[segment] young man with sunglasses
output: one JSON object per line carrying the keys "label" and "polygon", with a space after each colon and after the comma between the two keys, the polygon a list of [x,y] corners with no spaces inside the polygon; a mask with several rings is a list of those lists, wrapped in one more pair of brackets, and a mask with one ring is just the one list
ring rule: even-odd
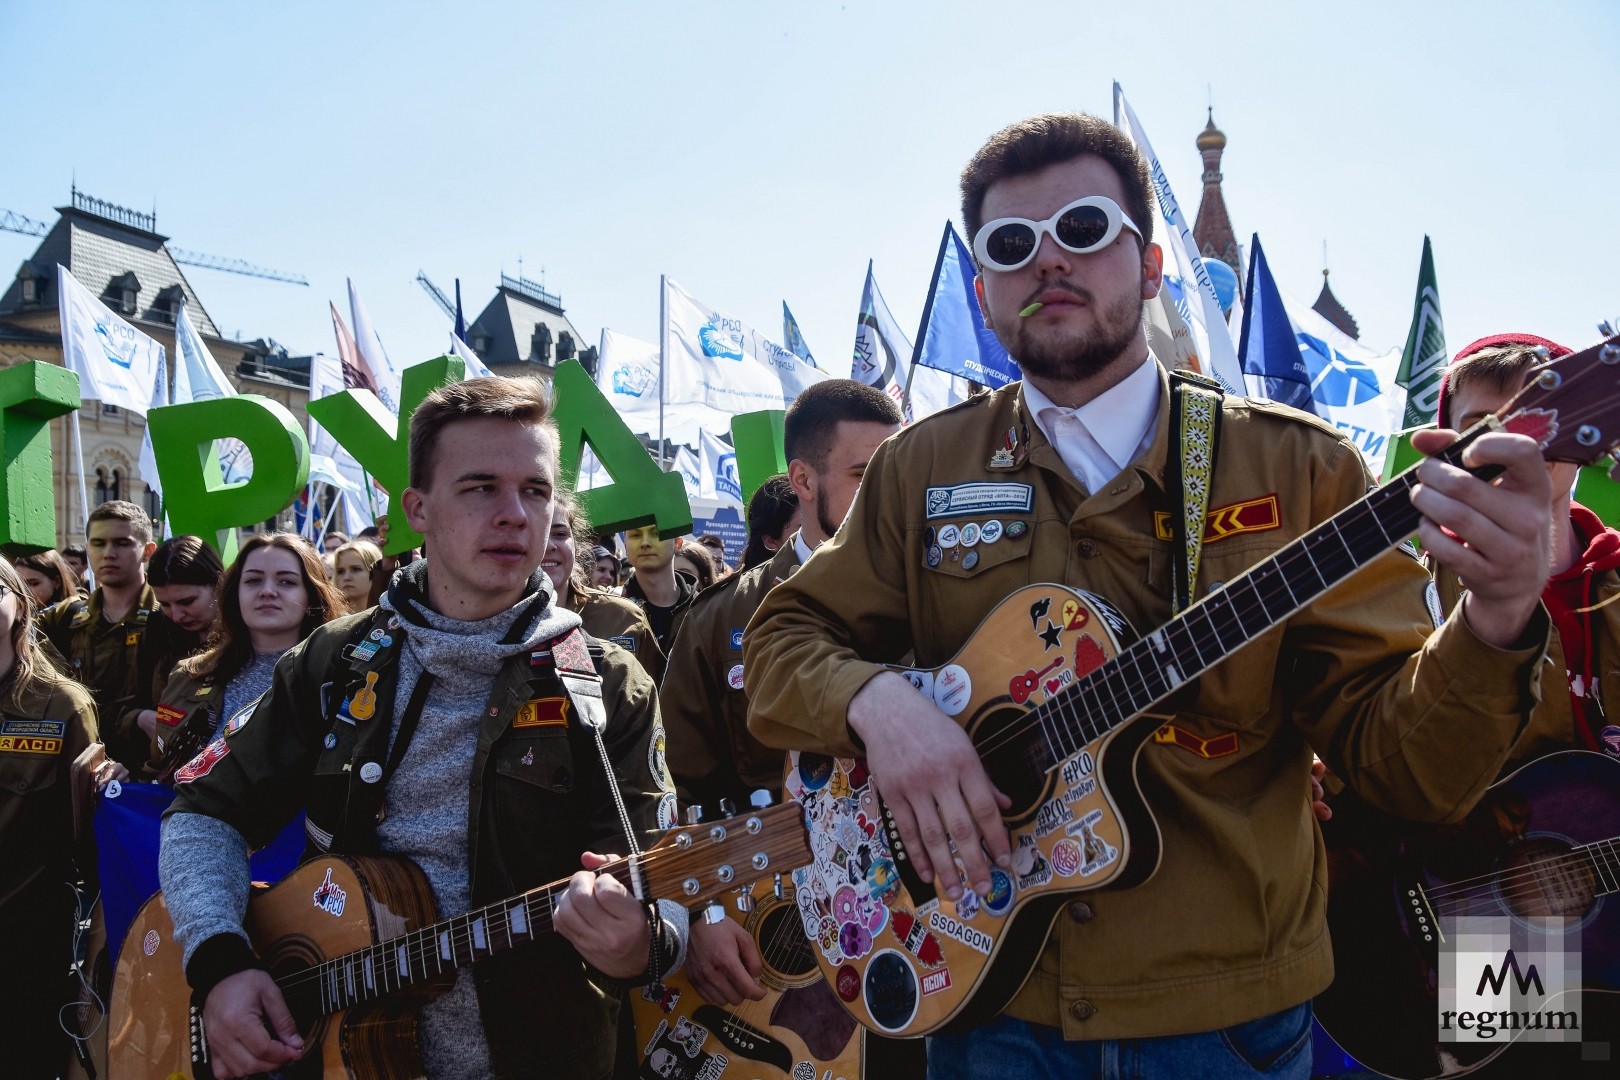
{"label": "young man with sunglasses", "polygon": [[[1475,586],[1457,614],[1433,634],[1424,599],[1429,578],[1409,553],[1391,552],[1161,702],[1160,733],[1143,744],[1136,772],[1163,841],[1156,875],[1131,891],[1082,893],[1060,909],[1033,971],[1004,954],[985,985],[1020,988],[1000,1016],[976,1029],[931,1039],[930,1074],[941,1079],[977,1075],[1308,1076],[1310,1001],[1333,977],[1324,919],[1323,850],[1308,807],[1313,748],[1367,797],[1395,813],[1438,821],[1459,818],[1496,774],[1534,695],[1548,628],[1538,602],[1547,549],[1547,476],[1531,440],[1497,433],[1475,443],[1465,460],[1506,467],[1496,487],[1438,460],[1424,463],[1413,502],[1424,515],[1422,540]],[[962,727],[884,663],[947,664],[998,602],[1030,583],[1058,582],[1104,596],[1143,634],[1172,618],[1173,565],[1186,551],[1164,539],[1174,381],[1148,352],[1141,307],[1162,288],[1161,251],[1152,243],[1149,170],[1126,136],[1097,118],[1067,113],[1031,118],[995,134],[963,171],[963,213],[981,273],[976,283],[985,320],[1020,364],[1026,379],[919,422],[877,451],[839,535],[766,598],[743,637],[751,730],[767,744],[864,759],[916,871],[948,901],[991,895],[992,866],[1017,868],[999,810],[1007,807]],[[1227,395],[1219,404],[1207,513],[1251,503],[1266,509],[1237,528],[1205,533],[1195,601],[1364,495],[1373,482],[1353,445],[1309,416],[1271,404]],[[1072,650],[1074,632],[1032,612],[1029,649],[1051,634]]]}

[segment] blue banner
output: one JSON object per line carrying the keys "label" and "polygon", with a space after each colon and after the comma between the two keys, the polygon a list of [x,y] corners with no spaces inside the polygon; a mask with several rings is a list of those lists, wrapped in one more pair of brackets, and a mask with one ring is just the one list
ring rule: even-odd
{"label": "blue banner", "polygon": [[[123,782],[104,791],[95,813],[94,826],[110,963],[115,965],[122,942],[142,903],[159,890],[158,861],[161,816],[173,801],[174,791],[170,786],[146,783]],[[269,845],[253,855],[251,863],[253,881],[276,882],[297,866],[305,846],[304,821],[302,814]]]}
{"label": "blue banner", "polygon": [[1246,297],[1238,354],[1245,374],[1259,379],[1258,395],[1315,414],[1311,374],[1301,353],[1300,343],[1281,296],[1267,265],[1258,236],[1253,234]]}
{"label": "blue banner", "polygon": [[790,351],[810,365],[818,367],[803,337],[798,324],[784,299],[783,304],[784,343]]}
{"label": "blue banner", "polygon": [[913,363],[953,374],[993,389],[1021,379],[1021,372],[993,332],[986,327],[973,289],[977,268],[951,223],[947,220],[913,356]]}

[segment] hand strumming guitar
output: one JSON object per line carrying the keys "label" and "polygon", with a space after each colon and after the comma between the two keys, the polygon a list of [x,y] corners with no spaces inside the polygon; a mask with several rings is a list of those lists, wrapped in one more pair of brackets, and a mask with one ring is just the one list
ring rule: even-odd
{"label": "hand strumming guitar", "polygon": [[585,960],[602,973],[617,979],[633,978],[647,969],[650,931],[645,905],[635,899],[615,877],[593,872],[612,860],[592,852],[584,852],[581,860],[586,869],[573,875],[566,892],[559,899],[553,917],[554,928],[571,942]]}
{"label": "hand strumming guitar", "polygon": [[301,1057],[306,1048],[280,990],[268,973],[255,967],[224,978],[210,991],[203,1008],[203,1025],[207,1033],[213,1074],[221,1080],[251,1076],[275,1070]]}
{"label": "hand strumming guitar", "polygon": [[874,677],[849,701],[848,724],[865,745],[867,766],[901,834],[916,869],[926,883],[940,876],[940,886],[953,902],[964,892],[955,870],[951,844],[962,861],[966,878],[980,895],[989,894],[991,883],[986,851],[999,867],[1011,865],[1010,841],[999,811],[1011,806],[1011,799],[995,788],[966,732],[898,674],[887,672]]}

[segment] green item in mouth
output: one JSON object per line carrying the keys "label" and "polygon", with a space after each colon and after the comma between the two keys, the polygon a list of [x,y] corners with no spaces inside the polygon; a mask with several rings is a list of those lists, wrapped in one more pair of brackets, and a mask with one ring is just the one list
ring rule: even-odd
{"label": "green item in mouth", "polygon": [[1026,318],[1032,315],[1041,309],[1045,305],[1041,302],[1033,302],[1018,313],[1021,318]]}

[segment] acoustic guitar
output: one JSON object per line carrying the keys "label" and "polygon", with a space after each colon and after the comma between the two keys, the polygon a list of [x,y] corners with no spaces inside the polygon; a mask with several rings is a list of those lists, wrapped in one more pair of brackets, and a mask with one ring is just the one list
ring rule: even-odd
{"label": "acoustic guitar", "polygon": [[1579,1069],[1579,1036],[1562,1045],[1514,1043],[1523,1029],[1498,1030],[1501,1039],[1485,1040],[1456,1028],[1456,1041],[1439,1041],[1439,987],[1445,977],[1441,942],[1456,937],[1461,918],[1505,915],[1528,928],[1549,915],[1568,920],[1537,938],[1541,955],[1569,945],[1557,937],[1579,935],[1581,1001],[1547,1004],[1535,1011],[1578,1009],[1587,1040],[1609,1040],[1620,1034],[1613,1022],[1620,1009],[1620,813],[1620,763],[1597,753],[1573,751],[1543,757],[1494,784],[1463,824],[1447,827],[1414,825],[1383,815],[1346,793],[1334,799],[1334,817],[1322,826],[1329,849],[1329,917],[1336,971],[1334,984],[1314,1002],[1319,1020],[1337,1043],[1367,1068],[1404,1080],[1486,1072],[1501,1075],[1570,1075],[1553,1056],[1562,1050]]}
{"label": "acoustic guitar", "polygon": [[[901,673],[968,732],[993,783],[1013,801],[1003,816],[1012,840],[1013,865],[992,870],[990,892],[951,902],[918,875],[862,760],[791,753],[783,786],[804,807],[814,861],[793,874],[801,919],[819,965],[840,1002],[858,1021],[881,1033],[903,1037],[974,1026],[1000,1013],[1028,977],[1059,909],[1081,891],[1138,885],[1155,873],[1160,855],[1158,830],[1136,780],[1136,757],[1148,738],[1175,739],[1177,732],[1154,721],[1151,708],[1411,535],[1421,520],[1409,497],[1416,480],[1411,469],[1307,532],[1152,632],[1123,646],[1128,624],[1103,598],[1050,583],[1022,588],[992,610],[949,664]],[[1532,381],[1502,412],[1475,425],[1440,456],[1459,467],[1464,449],[1486,431],[1507,430],[1533,437],[1548,459],[1594,462],[1620,441],[1620,424],[1610,423],[1620,372],[1620,337],[1538,367]],[[1064,628],[1061,658],[1031,628],[1047,622]]]}
{"label": "acoustic guitar", "polygon": [[[416,1040],[416,1012],[422,1003],[449,988],[459,967],[551,934],[554,907],[569,883],[565,879],[439,922],[430,887],[420,869],[405,859],[326,856],[310,860],[250,901],[245,928],[256,952],[276,980],[310,1050],[279,1075],[369,1078],[423,1075]],[[212,1078],[206,1034],[187,985],[169,914],[160,893],[144,904],[130,928],[115,971],[109,1020],[109,1074],[115,1077]],[[809,856],[798,805],[786,803],[723,822],[669,830],[654,848],[602,867],[639,899],[668,898],[694,908],[752,881],[802,864]]]}

